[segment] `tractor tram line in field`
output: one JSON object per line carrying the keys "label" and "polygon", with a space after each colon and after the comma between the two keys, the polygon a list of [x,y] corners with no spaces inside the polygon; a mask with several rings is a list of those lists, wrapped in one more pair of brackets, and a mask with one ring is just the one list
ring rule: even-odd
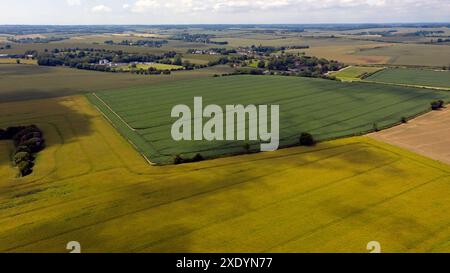
{"label": "tractor tram line in field", "polygon": [[[205,146],[197,143],[190,148],[186,146],[177,150],[178,144],[170,140],[170,126],[173,121],[169,116],[170,108],[179,103],[190,105],[194,96],[205,96],[204,104],[219,101],[224,104],[238,101],[242,104],[281,104],[281,133],[280,137],[282,147],[294,146],[296,136],[303,132],[313,133],[318,140],[336,139],[335,138],[361,134],[398,124],[402,118],[409,118],[426,111],[431,101],[442,98],[448,100],[450,93],[399,86],[393,90],[382,84],[372,83],[344,83],[315,79],[306,79],[275,76],[234,76],[209,79],[195,80],[156,86],[148,89],[142,88],[128,92],[124,90],[112,93],[100,92],[93,97],[110,110],[130,132],[125,134],[136,135],[129,140],[139,139],[138,143],[134,143],[147,159],[158,164],[167,164],[170,159],[177,154],[205,153],[204,156],[213,158],[233,154],[239,154],[241,143],[209,143]],[[171,96],[178,90],[183,91],[179,97]],[[146,150],[145,145],[151,145],[153,152]],[[277,93],[271,93],[270,90],[283,90]],[[251,142],[252,147],[261,142]],[[139,96],[134,98],[135,93]]]}

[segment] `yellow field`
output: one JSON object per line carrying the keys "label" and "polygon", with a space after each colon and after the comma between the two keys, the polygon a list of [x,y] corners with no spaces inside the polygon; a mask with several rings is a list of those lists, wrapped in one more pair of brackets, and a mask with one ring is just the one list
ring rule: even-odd
{"label": "yellow field", "polygon": [[[147,70],[152,67],[158,70],[179,70],[185,68],[182,66],[180,66],[168,64],[152,63],[154,64],[137,64],[135,69],[139,70],[140,69]],[[129,66],[123,66],[119,67],[120,70],[125,71],[130,71],[131,69],[131,65],[127,65]]]}
{"label": "yellow field", "polygon": [[[18,59],[12,58],[0,58],[0,64],[17,64],[17,61]],[[28,64],[37,65],[37,60],[27,59],[19,59],[20,61],[20,64]]]}
{"label": "yellow field", "polygon": [[335,72],[331,72],[330,75],[335,77],[340,80],[345,81],[358,81],[362,80],[363,77],[366,76],[370,75],[380,70],[385,69],[382,67],[378,67],[358,66],[350,66]]}
{"label": "yellow field", "polygon": [[83,252],[222,252],[365,252],[368,241],[380,241],[383,252],[450,251],[450,167],[403,150],[363,137],[323,143],[314,148],[292,148],[274,152],[226,158],[179,166],[151,167],[82,96],[62,98],[0,104],[0,127],[22,123],[34,123],[43,129],[49,146],[39,154],[33,175],[22,179],[16,179],[5,154],[10,144],[1,141],[0,174],[0,252],[65,252],[66,243],[73,240],[81,242]]}

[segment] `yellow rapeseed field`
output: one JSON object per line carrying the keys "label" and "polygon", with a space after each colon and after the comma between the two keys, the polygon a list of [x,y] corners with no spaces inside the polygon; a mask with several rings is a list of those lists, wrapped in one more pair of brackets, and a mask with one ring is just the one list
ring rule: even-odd
{"label": "yellow rapeseed field", "polygon": [[187,165],[158,167],[150,166],[83,96],[0,104],[0,127],[22,124],[36,124],[45,131],[47,148],[39,154],[33,174],[25,178],[17,178],[8,159],[12,143],[0,142],[0,252],[67,252],[65,247],[68,241],[80,241],[83,252],[340,252],[367,252],[366,246],[369,241],[379,241],[384,252],[450,251],[450,167],[404,150],[363,137],[346,139],[323,143],[313,148],[300,147],[264,153],[224,158]]}

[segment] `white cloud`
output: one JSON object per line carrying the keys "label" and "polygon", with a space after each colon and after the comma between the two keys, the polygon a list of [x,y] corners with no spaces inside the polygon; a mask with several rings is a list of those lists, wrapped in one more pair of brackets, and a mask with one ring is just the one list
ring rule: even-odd
{"label": "white cloud", "polygon": [[110,12],[113,10],[109,7],[104,5],[96,5],[98,6],[94,6],[91,10],[92,12],[97,13]]}
{"label": "white cloud", "polygon": [[[448,22],[450,18],[450,0],[88,0],[67,0],[51,1],[22,0],[18,1],[10,1],[8,8],[11,12],[0,17],[0,22],[7,24],[18,23],[31,24],[35,23],[54,24],[62,23],[67,24],[87,23],[158,24],[165,23],[169,24],[208,23],[339,23],[376,22]],[[115,13],[114,17],[87,15],[86,11],[90,13],[97,12],[108,12]],[[60,2],[64,5],[54,5],[53,2]],[[88,8],[79,8],[89,4]]]}
{"label": "white cloud", "polygon": [[141,13],[155,9],[160,7],[160,5],[159,1],[155,0],[138,0],[133,4],[132,11],[137,13]]}
{"label": "white cloud", "polygon": [[255,0],[251,1],[247,0],[136,0],[131,7],[131,11],[138,13],[152,12],[158,10],[158,12],[167,11],[179,13],[188,13],[200,11],[214,12],[218,13],[223,12],[235,12],[244,13],[261,11],[274,12],[278,11],[313,10],[324,8],[334,8],[357,7],[361,6],[370,7],[379,7],[387,5],[388,1],[392,3],[419,2],[419,0],[324,0],[319,1],[315,0]]}
{"label": "white cloud", "polygon": [[66,0],[67,4],[70,6],[80,6],[81,4],[81,0]]}

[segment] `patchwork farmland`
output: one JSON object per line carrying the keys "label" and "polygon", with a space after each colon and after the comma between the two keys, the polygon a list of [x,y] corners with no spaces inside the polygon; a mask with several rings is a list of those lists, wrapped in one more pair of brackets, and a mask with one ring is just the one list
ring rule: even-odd
{"label": "patchwork farmland", "polygon": [[[40,153],[33,173],[29,177],[15,178],[11,173],[9,160],[0,161],[0,252],[66,252],[65,245],[75,238],[82,243],[83,252],[347,252],[366,252],[366,243],[376,238],[382,244],[384,252],[450,252],[448,211],[450,207],[450,170],[448,166],[404,150],[363,137],[326,142],[312,148],[300,147],[280,150],[273,153],[261,153],[175,166],[153,167],[148,165],[83,96],[0,104],[0,126],[21,123],[35,123],[44,130],[48,147]],[[0,149],[7,149],[8,142],[1,142]]]}
{"label": "patchwork farmland", "polygon": [[389,68],[378,72],[371,75],[371,76],[365,79],[368,81],[372,81],[377,82],[398,84],[411,85],[423,87],[429,87],[442,88],[450,90],[450,71],[441,71],[426,69],[395,68]]}
{"label": "patchwork farmland", "polygon": [[[175,156],[180,155],[190,158],[199,153],[204,157],[210,158],[245,152],[245,142],[201,141],[173,141],[170,134],[172,125],[175,120],[170,115],[173,106],[184,103],[192,108],[194,96],[202,96],[204,105],[211,104],[225,105],[234,104],[280,104],[280,147],[296,145],[302,132],[311,133],[318,141],[361,134],[397,124],[404,118],[411,117],[429,110],[431,101],[441,99],[446,101],[450,100],[450,93],[423,89],[367,83],[344,83],[326,80],[305,78],[274,76],[269,77],[247,76],[232,76],[171,83],[152,87],[130,88],[122,90],[89,94],[89,99],[102,111],[121,133],[135,145],[139,151],[154,163],[163,164],[172,163]],[[259,142],[250,142],[250,149],[259,150]]]}

